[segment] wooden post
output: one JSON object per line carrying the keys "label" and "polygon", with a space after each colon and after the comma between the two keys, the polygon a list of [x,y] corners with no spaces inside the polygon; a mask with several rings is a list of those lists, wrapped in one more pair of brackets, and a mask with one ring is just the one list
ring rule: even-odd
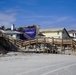
{"label": "wooden post", "polygon": [[45,52],[45,48],[46,38],[44,38],[44,49],[43,54]]}
{"label": "wooden post", "polygon": [[3,44],[3,33],[2,35],[2,46]]}
{"label": "wooden post", "polygon": [[36,39],[36,51],[37,53],[37,49],[38,39]]}
{"label": "wooden post", "polygon": [[64,46],[64,55],[65,53],[65,44]]}
{"label": "wooden post", "polygon": [[29,45],[31,45],[31,40],[29,40]]}
{"label": "wooden post", "polygon": [[7,39],[8,41],[9,43],[9,35]]}
{"label": "wooden post", "polygon": [[73,54],[73,40],[71,40],[71,48]]}
{"label": "wooden post", "polygon": [[21,47],[23,47],[23,41],[21,41]]}
{"label": "wooden post", "polygon": [[[30,48],[31,42],[31,38],[29,41],[29,46]],[[29,52],[29,48],[28,49]]]}
{"label": "wooden post", "polygon": [[72,53],[75,54],[75,48],[76,50],[75,43],[76,43],[73,39],[72,41]]}
{"label": "wooden post", "polygon": [[41,44],[40,42],[39,49],[39,54],[41,50]]}
{"label": "wooden post", "polygon": [[62,55],[63,45],[63,39],[61,39],[61,52],[60,52]]}
{"label": "wooden post", "polygon": [[75,43],[75,48],[74,53],[76,56],[76,40]]}
{"label": "wooden post", "polygon": [[53,54],[54,46],[53,48],[54,44],[54,38],[52,38],[52,52]]}
{"label": "wooden post", "polygon": [[[48,50],[47,48],[47,53],[49,53]],[[48,46],[47,45],[47,47],[48,47]]]}
{"label": "wooden post", "polygon": [[14,38],[14,43],[16,46],[16,40]]}
{"label": "wooden post", "polygon": [[26,50],[26,45],[25,48]]}
{"label": "wooden post", "polygon": [[3,38],[3,33],[2,36]]}
{"label": "wooden post", "polygon": [[[76,46],[75,46],[75,55],[76,55]],[[75,44],[76,45],[76,44]]]}

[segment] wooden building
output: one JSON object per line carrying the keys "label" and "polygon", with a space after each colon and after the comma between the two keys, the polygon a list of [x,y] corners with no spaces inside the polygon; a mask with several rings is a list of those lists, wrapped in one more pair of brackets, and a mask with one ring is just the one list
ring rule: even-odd
{"label": "wooden building", "polygon": [[10,36],[11,36],[15,39],[20,39],[20,34],[23,34],[21,32],[9,30],[8,31],[0,30],[1,33],[2,31],[2,33],[7,35]]}
{"label": "wooden building", "polygon": [[76,30],[69,30],[68,32],[69,34],[73,39],[74,40],[76,41]]}
{"label": "wooden building", "polygon": [[56,28],[52,29],[40,29],[40,32],[44,35],[46,36],[44,37],[51,38],[55,38],[66,39],[70,39],[71,38],[68,33],[66,29],[64,28]]}

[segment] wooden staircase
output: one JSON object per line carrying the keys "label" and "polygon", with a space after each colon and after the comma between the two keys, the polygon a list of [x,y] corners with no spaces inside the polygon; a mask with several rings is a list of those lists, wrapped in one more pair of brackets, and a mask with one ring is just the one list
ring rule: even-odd
{"label": "wooden staircase", "polygon": [[64,45],[70,45],[73,50],[76,50],[76,41],[75,41],[71,39],[64,39],[50,38],[51,39],[44,38],[40,38],[26,41],[19,39],[15,39],[12,37],[4,34],[0,32],[0,37],[6,38],[5,39],[9,42],[10,42],[19,47],[24,47],[28,45],[34,44],[43,43],[43,44],[48,43],[52,45],[56,44],[54,45],[58,44],[62,47]]}
{"label": "wooden staircase", "polygon": [[45,39],[37,39],[25,41],[20,39],[14,39],[13,37],[6,35],[2,33],[0,33],[0,37],[6,38],[5,39],[9,42],[10,42],[19,47],[24,47],[28,45],[40,43],[44,43]]}
{"label": "wooden staircase", "polygon": [[72,40],[72,50],[76,52],[76,41],[74,40]]}

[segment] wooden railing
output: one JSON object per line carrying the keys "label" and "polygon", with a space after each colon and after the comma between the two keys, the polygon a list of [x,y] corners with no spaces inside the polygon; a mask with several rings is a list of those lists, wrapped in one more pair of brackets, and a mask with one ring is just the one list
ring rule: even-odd
{"label": "wooden railing", "polygon": [[8,41],[18,46],[24,47],[24,46],[33,44],[42,43],[57,44],[63,44],[61,45],[66,44],[71,44],[69,45],[73,44],[76,45],[76,42],[70,39],[63,39],[51,38],[46,39],[48,38],[40,38],[26,41],[24,41],[20,39],[14,39],[13,37],[6,35],[2,33],[0,33],[0,37],[3,37]]}

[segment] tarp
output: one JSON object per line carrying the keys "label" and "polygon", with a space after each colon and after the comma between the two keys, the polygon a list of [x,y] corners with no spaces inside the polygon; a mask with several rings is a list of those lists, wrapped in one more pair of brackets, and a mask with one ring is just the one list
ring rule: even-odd
{"label": "tarp", "polygon": [[[36,28],[25,28],[23,31],[23,33],[28,35],[29,37],[27,38],[31,37],[30,38],[34,39],[36,35]],[[26,35],[25,37],[27,37]]]}

